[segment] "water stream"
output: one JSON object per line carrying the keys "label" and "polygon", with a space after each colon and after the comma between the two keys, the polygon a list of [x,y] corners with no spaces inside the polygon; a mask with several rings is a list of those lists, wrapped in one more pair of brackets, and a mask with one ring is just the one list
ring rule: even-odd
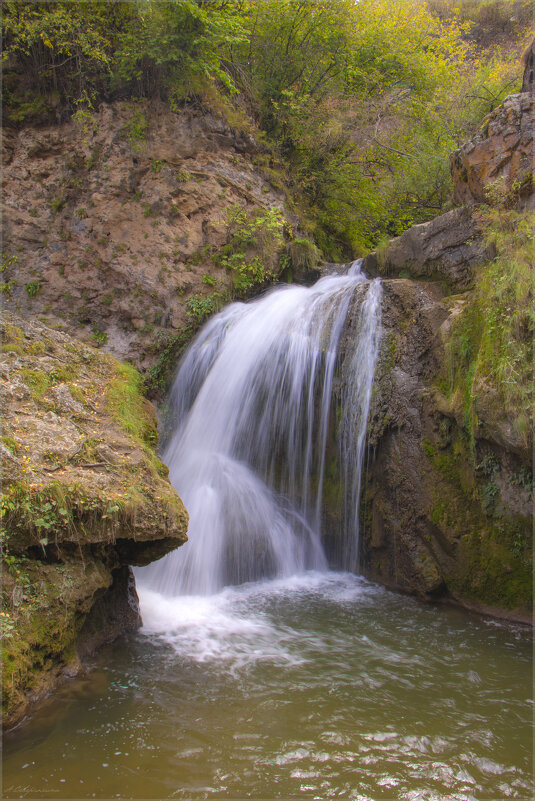
{"label": "water stream", "polygon": [[[177,426],[164,455],[173,482],[190,512],[189,543],[158,562],[136,571],[144,628],[101,652],[85,677],[73,681],[37,710],[30,723],[7,735],[4,745],[3,798],[268,799],[328,799],[432,801],[532,797],[532,725],[531,640],[527,631],[397,595],[355,576],[359,559],[358,506],[366,426],[380,331],[381,283],[366,281],[356,262],[347,274],[324,278],[311,288],[284,286],[249,304],[233,304],[207,323],[183,359],[170,401]],[[341,541],[345,572],[330,572],[322,545],[322,493],[333,414],[333,390],[339,381],[339,456],[346,492]],[[343,338],[351,343],[342,364],[339,351]]]}
{"label": "water stream", "polygon": [[321,543],[322,495],[334,376],[339,363],[339,346],[351,301],[358,316],[352,330],[353,352],[343,381],[342,446],[347,493],[344,531],[340,532],[345,568],[356,570],[358,562],[358,507],[362,456],[380,329],[380,281],[367,282],[356,261],[345,275],[326,276],[312,287],[281,286],[251,304],[234,303],[210,321],[192,344],[177,375],[172,394],[176,430],[164,454],[172,482],[182,498],[190,515],[189,544],[136,574],[138,583],[167,595],[217,592],[227,585],[268,577],[291,576],[307,569],[326,570],[327,564]]}

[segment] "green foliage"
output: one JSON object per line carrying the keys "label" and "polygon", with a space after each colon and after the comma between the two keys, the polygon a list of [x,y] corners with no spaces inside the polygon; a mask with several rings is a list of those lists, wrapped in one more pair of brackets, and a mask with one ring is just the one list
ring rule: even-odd
{"label": "green foliage", "polygon": [[413,223],[430,217],[443,207],[450,188],[447,154],[455,142],[444,107],[458,81],[466,50],[455,21],[438,22],[422,5],[402,1],[364,0],[358,4],[345,0],[311,4],[286,0],[277,3],[268,1],[249,5],[251,36],[247,57],[254,73],[253,86],[262,111],[261,122],[284,154],[299,191],[304,195],[318,223],[316,237],[321,249],[336,257],[370,248],[385,234],[396,235]]}
{"label": "green foliage", "polygon": [[159,0],[109,3],[102,0],[82,0],[74,4],[65,0],[52,3],[29,2],[24,3],[8,0],[3,4],[3,60],[9,65],[18,65],[20,71],[9,71],[5,86],[10,118],[15,122],[51,109],[43,98],[49,93],[76,110],[76,121],[84,127],[91,124],[87,115],[98,97],[114,92],[120,96],[164,96],[176,103],[207,90],[215,79],[231,91],[234,83],[222,64],[223,52],[243,38],[244,33],[235,2],[198,4],[190,0]]}
{"label": "green foliage", "polygon": [[284,229],[285,221],[282,212],[276,208],[248,210],[244,207],[236,206],[230,210],[228,221],[227,242],[217,260],[232,275],[234,287],[237,292],[244,292],[255,284],[260,284],[274,277],[278,273],[279,260],[284,243]]}
{"label": "green foliage", "polygon": [[[68,2],[42,3],[32,2],[24,3],[8,0],[3,5],[3,60],[9,64],[19,63],[27,81],[27,87],[42,96],[49,92],[60,93],[64,99],[71,103],[83,97],[93,97],[95,93],[103,89],[111,70],[113,30],[123,11],[122,7],[116,9],[103,2],[82,2],[75,5]],[[26,102],[26,109],[20,100],[15,104],[15,120],[37,111],[27,108],[33,101]],[[21,90],[13,81],[14,75],[10,74],[6,82]]]}
{"label": "green foliage", "polygon": [[115,520],[122,516],[128,516],[131,511],[131,499],[125,495],[121,498],[90,493],[79,484],[64,484],[58,481],[52,481],[43,488],[31,486],[24,482],[14,483],[4,495],[0,504],[1,515],[3,522],[3,539],[4,553],[9,553],[7,531],[12,541],[12,548],[17,547],[21,553],[33,545],[39,545],[46,556],[46,548],[53,536],[56,541],[59,533],[77,541],[93,527],[101,526],[102,519]]}
{"label": "green foliage", "polygon": [[98,347],[99,346],[107,344],[107,332],[101,331],[95,324],[92,328],[92,338]]}
{"label": "green foliage", "polygon": [[[100,0],[49,3],[5,1],[3,24],[5,105],[13,119],[26,117],[37,100],[45,105],[34,113],[66,104],[85,133],[91,131],[94,105],[101,98],[162,98],[178,113],[186,101],[209,105],[239,131],[251,132],[242,109],[247,108],[260,125],[271,148],[292,177],[292,191],[315,224],[315,242],[328,257],[340,259],[356,255],[445,210],[452,194],[448,158],[451,151],[473,131],[483,116],[519,86],[518,52],[506,49],[511,42],[520,42],[530,24],[526,0],[358,0],[143,0],[111,3]],[[125,132],[134,149],[143,149],[149,124],[140,109],[135,109]],[[250,279],[236,258],[230,268],[236,275],[240,292]],[[58,212],[66,201],[60,197],[52,203]],[[178,181],[190,180],[188,173],[177,171]],[[249,273],[260,274],[260,266],[250,264]],[[241,94],[239,105],[230,101],[238,90]],[[162,166],[156,161],[151,168],[157,172]]]}
{"label": "green foliage", "polygon": [[523,39],[527,30],[533,23],[533,10],[531,0],[426,0],[430,10],[441,19],[447,19],[455,16],[463,26],[463,37],[469,42],[481,48],[495,49],[501,46],[505,48]]}
{"label": "green foliage", "polygon": [[[34,370],[30,368],[22,368],[20,371],[20,376],[29,388],[34,400],[39,401],[51,386],[71,380],[76,374],[76,369],[74,365],[69,365],[65,367],[57,367],[50,372],[46,372],[42,370]],[[26,352],[33,353],[38,353],[42,351],[32,348],[26,348]],[[34,343],[37,345],[43,343]]]}
{"label": "green foliage", "polygon": [[205,319],[220,308],[221,295],[217,292],[210,295],[195,294],[189,297],[186,303],[186,312],[188,316],[194,323],[199,324]]}
{"label": "green foliage", "polygon": [[18,263],[18,258],[10,255],[6,253],[2,252],[1,256],[0,267],[0,272],[5,272],[9,268],[13,266]]}
{"label": "green foliage", "polygon": [[126,137],[133,149],[138,151],[145,148],[145,142],[149,127],[149,123],[142,110],[137,110],[126,124],[125,129]]}
{"label": "green foliage", "polygon": [[0,293],[7,297],[11,297],[12,291],[17,285],[17,281],[13,279],[6,282],[0,282]]}
{"label": "green foliage", "polygon": [[233,2],[223,3],[199,4],[186,0],[154,0],[142,6],[142,12],[134,15],[129,25],[121,32],[116,58],[116,80],[122,79],[137,93],[143,96],[154,94],[166,94],[174,105],[194,94],[202,93],[215,78],[230,90],[234,89],[231,77],[221,66],[222,52],[243,38],[243,30]]}
{"label": "green foliage", "polygon": [[450,380],[450,392],[460,386],[464,399],[464,424],[471,437],[477,421],[477,407],[478,387],[490,386],[497,390],[497,400],[506,415],[512,418],[517,431],[527,439],[531,419],[533,379],[532,347],[535,319],[532,303],[532,247],[533,237],[531,212],[520,212],[502,207],[485,207],[478,214],[487,244],[494,247],[497,256],[480,269],[472,296],[453,327],[450,348],[451,363]]}

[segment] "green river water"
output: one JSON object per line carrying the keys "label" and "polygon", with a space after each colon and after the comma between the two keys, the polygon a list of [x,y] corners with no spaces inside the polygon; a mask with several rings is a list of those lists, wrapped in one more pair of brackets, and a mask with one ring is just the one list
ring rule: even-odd
{"label": "green river water", "polygon": [[140,591],[145,628],[102,651],[87,674],[67,685],[35,711],[31,719],[3,739],[3,798],[280,799],[489,799],[532,798],[532,642],[528,631],[449,608],[424,605],[348,574],[310,573],[300,577],[228,588],[215,596],[166,599],[154,593]]}

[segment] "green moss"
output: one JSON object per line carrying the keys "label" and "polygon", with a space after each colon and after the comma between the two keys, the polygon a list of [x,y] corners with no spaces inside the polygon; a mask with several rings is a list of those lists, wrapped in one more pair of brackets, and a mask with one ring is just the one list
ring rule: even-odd
{"label": "green moss", "polygon": [[469,295],[452,328],[449,344],[449,395],[459,392],[463,402],[463,426],[468,435],[473,450],[478,421],[477,417],[478,387],[485,386],[496,390],[498,403],[527,444],[529,436],[532,401],[533,374],[532,345],[535,320],[532,304],[532,213],[498,208],[484,208],[477,213],[486,244],[493,247],[497,254],[495,259],[481,267],[476,278],[475,289]]}
{"label": "green moss", "polygon": [[437,441],[427,440],[423,446],[433,470],[429,482],[431,501],[428,511],[429,518],[440,531],[455,555],[446,578],[448,588],[461,597],[487,605],[508,608],[529,608],[532,597],[531,559],[532,553],[531,520],[507,511],[499,502],[500,494],[496,479],[502,469],[496,456],[488,453],[476,466],[468,436],[450,422],[448,436]]}
{"label": "green moss", "polygon": [[[0,618],[3,632],[2,665],[2,714],[9,716],[29,691],[43,691],[47,686],[49,668],[68,664],[75,655],[76,636],[83,622],[83,616],[77,613],[77,606],[71,601],[76,597],[79,585],[90,586],[96,590],[104,585],[103,579],[94,571],[87,572],[81,564],[70,563],[54,566],[46,565],[36,560],[18,559],[15,565],[7,568],[4,558],[4,578],[2,592],[3,610]],[[25,603],[14,605],[9,601],[14,597],[22,597]]]}
{"label": "green moss", "polygon": [[146,145],[146,137],[148,133],[150,125],[142,110],[136,110],[126,125],[124,130],[128,141],[134,150],[139,151],[144,149]]}
{"label": "green moss", "polygon": [[54,368],[50,373],[46,373],[42,370],[35,370],[28,368],[22,368],[19,373],[30,390],[33,399],[37,401],[41,400],[49,388],[55,384],[67,382],[77,376],[77,370],[74,364]]}
{"label": "green moss", "polygon": [[22,343],[25,339],[24,333],[21,328],[11,324],[6,324],[4,327],[4,336],[3,338],[5,342]]}
{"label": "green moss", "polygon": [[333,455],[326,466],[323,482],[323,490],[322,499],[323,505],[327,513],[338,518],[342,515],[344,506],[345,490],[345,485],[341,475],[340,468],[337,456]]}
{"label": "green moss", "polygon": [[73,398],[83,405],[87,404],[86,403],[86,399],[84,394],[79,387],[72,383],[68,383],[68,387],[71,394]]}
{"label": "green moss", "polygon": [[16,442],[12,437],[8,436],[0,436],[0,442],[15,456],[18,452],[18,446]]}
{"label": "green moss", "polygon": [[498,526],[477,528],[464,535],[459,545],[459,563],[461,567],[459,574],[454,580],[457,589],[467,597],[487,604],[513,608],[519,607],[530,609],[532,601],[533,589],[531,559],[532,547],[530,531],[525,523],[513,522],[503,522]]}
{"label": "green moss", "polygon": [[24,355],[25,351],[23,344],[13,343],[8,344],[2,344],[0,347],[0,352],[5,353],[14,353],[18,355]]}
{"label": "green moss", "polygon": [[62,383],[67,382],[72,379],[77,377],[78,371],[74,364],[70,364],[65,366],[59,366],[55,368],[50,372],[49,376],[52,383]]}
{"label": "green moss", "polygon": [[169,337],[159,337],[156,342],[154,347],[159,354],[156,364],[149,370],[145,378],[145,390],[151,395],[159,394],[165,391],[180,356],[194,334],[196,329],[195,325],[191,323],[181,330],[177,335]]}
{"label": "green moss", "polygon": [[292,269],[298,271],[309,270],[313,268],[318,264],[319,258],[319,250],[313,242],[305,238],[295,238],[287,245],[287,253],[289,257]]}
{"label": "green moss", "polygon": [[426,456],[431,457],[435,455],[436,451],[434,446],[428,438],[427,438],[423,440],[422,445],[424,452]]}

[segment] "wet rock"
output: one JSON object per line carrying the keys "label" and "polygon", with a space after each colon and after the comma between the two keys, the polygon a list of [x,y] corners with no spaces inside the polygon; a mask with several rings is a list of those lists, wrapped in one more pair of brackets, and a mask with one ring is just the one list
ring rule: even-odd
{"label": "wet rock", "polygon": [[112,572],[112,584],[97,595],[80,631],[77,647],[79,656],[83,659],[93,654],[101,647],[112,642],[124,633],[137,629],[142,623],[139,611],[139,603],[132,568],[125,565]]}
{"label": "wet rock", "polygon": [[[4,562],[2,594],[4,617],[12,626],[5,650],[3,697],[4,725],[11,726],[26,712],[29,703],[49,692],[61,681],[79,671],[81,657],[140,623],[130,564],[144,564],[161,557],[187,540],[188,515],[168,480],[166,467],[122,426],[120,419],[109,412],[108,387],[121,379],[120,367],[114,359],[34,320],[24,320],[5,312],[2,321],[3,342],[13,342],[13,350],[3,352],[0,372],[3,424],[0,458],[5,502],[6,553],[19,560],[23,570],[11,571],[9,563]],[[157,430],[153,406],[140,395],[135,400],[129,392],[128,400],[146,431]],[[84,399],[83,404],[73,397],[70,387],[59,379],[67,370],[76,376],[76,386]],[[31,587],[31,603],[27,603],[27,587]]]}

